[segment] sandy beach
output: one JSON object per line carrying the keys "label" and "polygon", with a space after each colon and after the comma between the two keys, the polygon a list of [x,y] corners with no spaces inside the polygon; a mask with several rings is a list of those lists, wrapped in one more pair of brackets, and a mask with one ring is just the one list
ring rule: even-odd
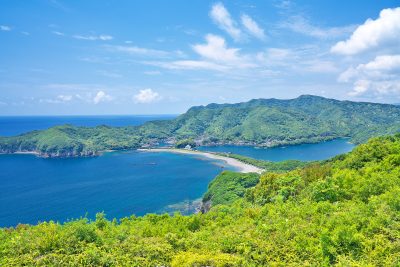
{"label": "sandy beach", "polygon": [[236,159],[231,158],[218,155],[211,153],[199,151],[169,148],[158,148],[156,149],[138,149],[139,151],[156,152],[165,152],[174,153],[185,154],[196,155],[206,157],[211,159],[215,159],[224,161],[228,165],[232,166],[238,169],[239,172],[246,173],[254,172],[258,173],[262,173],[264,170],[258,167],[240,161]]}

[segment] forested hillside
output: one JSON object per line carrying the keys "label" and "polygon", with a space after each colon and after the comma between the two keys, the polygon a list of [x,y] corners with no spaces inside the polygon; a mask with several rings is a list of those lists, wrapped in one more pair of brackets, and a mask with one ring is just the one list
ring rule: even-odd
{"label": "forested hillside", "polygon": [[143,217],[133,216],[119,220],[107,221],[102,214],[98,214],[95,222],[82,219],[61,224],[53,222],[41,223],[35,226],[24,225],[0,230],[0,266],[326,266],[330,265],[345,266],[400,266],[400,135],[375,138],[356,148],[348,154],[323,163],[314,163],[291,171],[280,173],[267,172],[259,177],[249,174],[244,175],[228,173],[224,175],[236,175],[230,184],[215,180],[210,186],[206,199],[218,200],[208,213],[188,216],[149,214]]}
{"label": "forested hillside", "polygon": [[36,131],[14,137],[0,137],[0,152],[9,153],[20,151],[34,151],[43,156],[77,156],[96,155],[102,151],[112,149],[132,149],[166,140],[177,143],[181,140],[192,139],[201,144],[247,144],[261,146],[272,146],[315,142],[342,137],[349,137],[352,142],[358,144],[364,142],[371,137],[400,132],[400,106],[382,104],[341,101],[314,96],[305,95],[292,100],[259,99],[237,104],[214,104],[191,108],[184,114],[172,120],[148,122],[141,126],[123,127],[113,127],[102,126],[91,128],[86,127],[60,126],[41,131]]}
{"label": "forested hillside", "polygon": [[270,146],[282,144],[291,144],[307,142],[312,142],[340,137],[350,137],[353,142],[358,143],[364,142],[371,137],[400,131],[400,107],[393,105],[345,101],[341,101],[308,95],[304,95],[290,100],[266,99],[257,99],[242,103],[234,104],[211,104],[206,106],[194,107],[176,119],[176,128],[173,133],[178,136],[202,136],[212,141],[233,142],[244,142]]}

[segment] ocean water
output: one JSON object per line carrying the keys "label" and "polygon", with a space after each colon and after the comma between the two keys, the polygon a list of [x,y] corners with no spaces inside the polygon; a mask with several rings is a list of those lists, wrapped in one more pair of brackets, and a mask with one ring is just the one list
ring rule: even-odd
{"label": "ocean water", "polygon": [[[97,212],[104,211],[108,218],[121,218],[126,216],[179,211],[184,214],[193,213],[195,205],[205,192],[210,181],[224,169],[235,170],[222,161],[212,160],[199,156],[164,153],[155,153],[132,151],[104,153],[101,157],[61,159],[45,159],[30,155],[0,155],[0,227],[14,226],[20,223],[36,224],[37,222],[51,220],[63,222],[85,216],[92,219]],[[14,135],[37,129],[44,129],[55,125],[68,124],[85,126],[108,125],[115,126],[138,125],[150,120],[172,118],[176,115],[164,115],[162,116],[73,116],[51,117],[0,117],[0,135]],[[326,142],[265,149],[239,146],[200,147],[199,150],[232,152],[256,158],[277,161],[289,159],[310,160],[326,159],[336,155],[350,151],[353,147],[345,138]]]}
{"label": "ocean water", "polygon": [[207,188],[209,182],[224,169],[235,170],[227,165],[222,161],[209,159],[197,156],[168,153],[132,152],[111,152],[99,157],[87,158],[57,159],[47,159],[39,158],[33,155],[0,155],[0,227],[14,226],[20,223],[34,224],[38,222],[51,220],[64,222],[72,218],[79,218],[87,214],[89,218],[93,218],[96,212],[104,211],[108,218],[118,218],[149,213],[173,212],[178,210],[185,214],[194,212],[192,202],[202,197]]}
{"label": "ocean water", "polygon": [[306,144],[268,148],[257,148],[250,146],[235,146],[231,145],[215,146],[202,146],[197,149],[201,151],[224,152],[243,155],[257,159],[273,161],[281,161],[290,159],[306,161],[321,160],[327,159],[337,155],[349,152],[354,148],[353,144],[349,143],[348,139],[337,139],[333,140],[312,144]]}
{"label": "ocean water", "polygon": [[9,136],[21,134],[29,131],[46,129],[58,125],[71,124],[77,126],[96,126],[100,125],[119,126],[140,125],[148,121],[155,120],[162,120],[175,118],[178,115],[111,115],[101,115],[97,116],[0,116],[0,136]]}

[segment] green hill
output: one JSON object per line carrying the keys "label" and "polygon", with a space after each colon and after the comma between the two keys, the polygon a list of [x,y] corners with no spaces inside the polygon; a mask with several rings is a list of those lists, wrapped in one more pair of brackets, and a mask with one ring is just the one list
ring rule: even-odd
{"label": "green hill", "polygon": [[215,204],[208,213],[185,216],[177,214],[173,216],[149,214],[142,217],[133,216],[119,220],[107,221],[103,214],[98,214],[96,220],[81,219],[61,224],[53,222],[41,223],[35,226],[20,225],[15,228],[0,228],[0,266],[332,266],[400,266],[400,198],[400,135],[395,136],[374,138],[367,143],[359,146],[350,153],[323,163],[314,163],[285,173],[265,173],[260,176],[225,172],[211,184],[204,200],[215,199]]}
{"label": "green hill", "polygon": [[150,145],[160,141],[178,142],[181,140],[192,139],[201,144],[246,144],[262,146],[272,146],[315,142],[342,137],[349,137],[353,143],[359,144],[371,137],[400,132],[400,106],[383,104],[342,101],[315,96],[304,95],[292,100],[264,99],[258,99],[236,104],[210,104],[206,106],[192,107],[187,112],[172,120],[148,122],[141,126],[117,127],[98,126],[93,128],[68,126],[68,125],[54,127],[47,130],[32,132],[14,137],[0,137],[0,152],[11,153],[18,151],[34,151],[44,156],[78,156],[95,155],[104,150],[134,149],[144,145]]}
{"label": "green hill", "polygon": [[373,136],[400,131],[400,107],[392,105],[334,100],[316,96],[304,95],[290,100],[266,99],[258,99],[236,104],[212,104],[205,106],[191,108],[187,112],[176,119],[173,134],[188,137],[201,136],[212,141],[231,142],[244,142],[253,144],[270,146],[282,144],[292,144],[306,142],[312,142],[340,137],[350,137],[353,142],[360,143]]}

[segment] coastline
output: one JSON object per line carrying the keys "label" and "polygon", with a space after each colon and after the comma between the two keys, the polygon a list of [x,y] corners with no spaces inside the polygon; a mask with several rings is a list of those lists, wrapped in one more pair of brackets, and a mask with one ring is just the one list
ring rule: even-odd
{"label": "coastline", "polygon": [[261,173],[265,170],[250,164],[246,163],[245,163],[233,158],[221,156],[208,152],[197,151],[193,150],[189,150],[170,148],[151,148],[147,149],[138,149],[138,151],[147,152],[163,152],[183,154],[196,155],[205,157],[211,159],[221,160],[225,162],[226,164],[234,167],[238,169],[238,172],[245,173],[255,172],[256,173]]}
{"label": "coastline", "polygon": [[0,153],[3,154],[25,154],[39,156],[40,154],[38,152],[34,151],[15,151],[17,152],[9,153]]}

